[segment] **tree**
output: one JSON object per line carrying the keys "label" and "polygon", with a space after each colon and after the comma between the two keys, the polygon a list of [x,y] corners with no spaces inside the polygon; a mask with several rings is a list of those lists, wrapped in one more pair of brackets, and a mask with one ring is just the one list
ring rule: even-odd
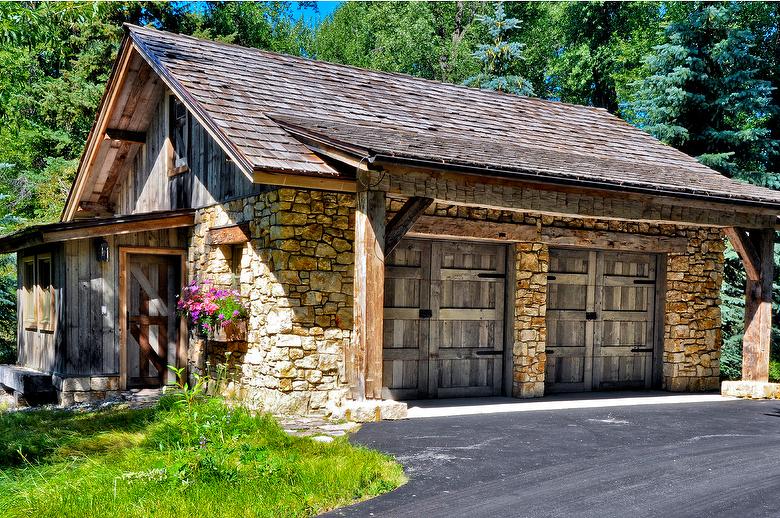
{"label": "tree", "polygon": [[458,1],[454,2],[346,2],[318,27],[315,40],[315,57],[322,60],[379,70],[403,73],[425,78],[451,82],[460,82],[478,71],[478,65],[471,54],[476,40],[474,23],[476,13],[484,7],[480,3]]}
{"label": "tree", "polygon": [[494,90],[522,95],[533,95],[533,88],[530,82],[516,73],[518,64],[523,58],[523,44],[519,42],[509,42],[509,33],[519,26],[520,20],[516,18],[507,18],[504,11],[503,2],[496,2],[494,15],[487,14],[477,16],[477,20],[486,27],[492,39],[490,43],[480,44],[473,55],[482,63],[481,72],[467,79],[464,84],[475,85],[480,88]]}
{"label": "tree", "polygon": [[659,139],[698,159],[702,163],[731,176],[759,182],[765,171],[765,158],[778,144],[770,138],[767,120],[776,109],[771,103],[772,88],[769,82],[756,76],[760,62],[754,51],[754,40],[750,31],[735,28],[732,23],[732,7],[728,4],[695,4],[683,18],[670,24],[665,31],[665,42],[655,47],[653,53],[647,57],[648,76],[641,81],[632,107],[638,124]]}
{"label": "tree", "polygon": [[652,2],[565,2],[551,5],[550,11],[549,32],[553,33],[557,47],[549,60],[549,74],[554,96],[564,101],[601,107],[613,113],[617,113],[622,102],[626,101],[630,91],[628,85],[639,78],[642,71],[642,59],[658,41],[661,13],[658,3]]}

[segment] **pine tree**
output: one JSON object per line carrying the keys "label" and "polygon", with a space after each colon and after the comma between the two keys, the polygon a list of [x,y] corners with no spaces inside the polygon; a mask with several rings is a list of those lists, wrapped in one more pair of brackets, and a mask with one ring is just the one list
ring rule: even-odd
{"label": "pine tree", "polygon": [[655,52],[646,58],[650,75],[640,82],[633,108],[637,123],[659,139],[698,159],[702,163],[731,176],[763,184],[765,158],[779,143],[770,139],[766,121],[776,108],[771,105],[772,88],[769,82],[758,78],[759,59],[755,53],[752,33],[732,26],[732,10],[740,7],[730,4],[712,4],[696,3],[682,19],[669,25],[665,31],[665,43],[655,47]]}
{"label": "pine tree", "polygon": [[[756,184],[777,188],[780,184],[768,165],[778,146],[778,141],[772,138],[768,123],[777,111],[772,99],[773,86],[758,76],[762,66],[751,32],[738,27],[734,20],[742,6],[736,3],[722,4],[698,3],[672,6],[683,14],[665,29],[665,43],[655,47],[655,53],[646,59],[650,75],[640,82],[633,108],[636,122],[656,137],[699,159],[703,163],[729,176]],[[724,281],[721,293],[724,342],[721,357],[721,371],[724,376],[734,378],[741,375],[741,350],[744,325],[744,298],[745,272],[737,255],[729,246],[725,255]],[[773,327],[773,352],[777,355],[780,330]],[[775,263],[780,258],[776,248]]]}
{"label": "pine tree", "polygon": [[482,63],[482,71],[478,74],[467,79],[463,84],[474,85],[480,88],[494,90],[521,95],[533,95],[533,89],[530,82],[516,73],[517,63],[523,59],[523,43],[509,41],[509,33],[519,27],[520,21],[516,18],[507,18],[504,11],[503,2],[496,2],[494,15],[480,15],[476,19],[486,27],[493,40],[489,43],[479,45],[473,55]]}

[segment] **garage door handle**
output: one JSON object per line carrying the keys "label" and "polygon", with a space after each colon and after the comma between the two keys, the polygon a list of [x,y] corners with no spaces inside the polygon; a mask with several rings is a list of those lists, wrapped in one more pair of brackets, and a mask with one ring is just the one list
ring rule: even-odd
{"label": "garage door handle", "polygon": [[419,318],[428,319],[428,318],[432,318],[433,314],[432,310],[428,309],[420,309],[419,312]]}
{"label": "garage door handle", "polygon": [[479,351],[475,351],[475,354],[479,356],[499,356],[503,354],[503,351],[491,350],[477,350]]}
{"label": "garage door handle", "polygon": [[502,279],[506,277],[506,275],[502,273],[490,273],[484,272],[482,273],[478,273],[476,277],[483,278]]}
{"label": "garage door handle", "polygon": [[631,349],[631,352],[637,352],[635,353],[644,352],[652,352],[655,350],[652,348],[646,348],[636,347]]}
{"label": "garage door handle", "polygon": [[548,354],[555,354],[556,351],[551,349],[545,349],[545,353]]}

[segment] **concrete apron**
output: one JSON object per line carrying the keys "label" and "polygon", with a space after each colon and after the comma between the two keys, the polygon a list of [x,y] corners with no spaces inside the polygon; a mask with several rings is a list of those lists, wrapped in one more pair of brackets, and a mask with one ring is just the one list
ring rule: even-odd
{"label": "concrete apron", "polygon": [[497,397],[450,399],[407,401],[408,408],[407,419],[487,414],[560,410],[590,408],[601,408],[631,406],[705,403],[736,401],[736,397],[725,397],[717,393],[695,394],[671,394],[667,392],[653,391],[651,392],[597,392],[573,394],[562,394],[547,396],[539,400],[521,400],[505,397]]}

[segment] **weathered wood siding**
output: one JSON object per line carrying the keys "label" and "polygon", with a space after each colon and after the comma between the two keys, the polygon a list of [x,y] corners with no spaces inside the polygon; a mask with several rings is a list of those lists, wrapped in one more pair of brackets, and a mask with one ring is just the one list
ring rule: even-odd
{"label": "weathered wood siding", "polygon": [[[64,345],[64,322],[63,297],[65,282],[65,269],[62,245],[54,245],[46,248],[24,250],[18,253],[17,286],[17,333],[18,357],[17,364],[45,372],[53,372],[56,368],[58,353]],[[52,281],[55,292],[55,324],[53,330],[47,331],[31,329],[26,329],[24,322],[28,319],[23,306],[22,284],[23,280],[22,267],[22,258],[27,256],[46,253],[51,253],[52,275]]]}
{"label": "weathered wood siding", "polygon": [[169,120],[169,94],[162,94],[157,102],[154,115],[146,132],[146,143],[136,156],[132,165],[117,185],[113,200],[116,213],[120,215],[183,208],[197,208],[211,205],[228,199],[260,193],[264,190],[262,186],[254,184],[235,165],[201,125],[189,113],[187,132],[189,136],[189,144],[187,150],[187,162],[191,171],[171,177],[168,176],[171,152],[168,136]]}
{"label": "weathered wood siding", "polygon": [[180,248],[186,247],[187,230],[171,229],[105,237],[110,247],[110,258],[108,262],[97,262],[95,250],[95,241],[91,239],[69,241],[64,243],[66,271],[64,302],[66,323],[64,332],[66,345],[59,359],[58,372],[69,375],[115,375],[119,373],[119,338],[118,334],[119,294],[118,250],[120,246]]}

